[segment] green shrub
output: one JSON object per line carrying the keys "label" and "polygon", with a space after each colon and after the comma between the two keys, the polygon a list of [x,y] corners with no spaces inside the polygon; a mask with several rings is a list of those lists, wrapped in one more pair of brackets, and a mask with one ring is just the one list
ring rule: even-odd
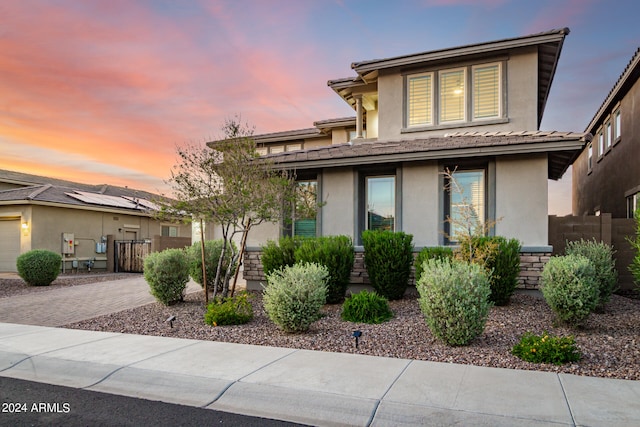
{"label": "green shrub", "polygon": [[413,252],[412,235],[402,232],[380,231],[365,230],[362,234],[362,238],[364,249],[364,261],[371,285],[377,293],[390,300],[402,299],[408,285],[411,266],[413,262]]}
{"label": "green shrub", "polygon": [[610,300],[611,294],[617,289],[617,272],[615,268],[615,261],[613,257],[614,252],[610,246],[600,242],[585,240],[581,239],[581,241],[567,242],[565,253],[568,255],[581,255],[590,260],[595,269],[595,277],[598,283],[599,291],[599,301],[598,305],[602,307]]}
{"label": "green shrub", "polygon": [[295,262],[295,250],[304,239],[299,237],[290,237],[286,236],[280,238],[278,242],[270,240],[262,247],[261,260],[263,270],[265,277],[275,270],[279,270],[286,266],[292,266]]}
{"label": "green shrub", "polygon": [[327,303],[333,304],[343,302],[347,288],[350,282],[350,277],[354,262],[354,252],[353,243],[350,237],[346,236],[329,236],[306,239],[303,240],[295,251],[295,263],[316,263],[325,266],[329,273],[327,284],[328,288]]}
{"label": "green shrub", "polygon": [[541,277],[542,286],[541,290],[545,300],[555,313],[559,320],[573,326],[577,326],[594,310],[598,303],[599,289],[595,276],[595,269],[593,265],[586,257],[579,255],[565,255],[551,258],[544,267]]}
{"label": "green shrub", "polygon": [[[205,263],[207,282],[207,289],[213,292],[215,278],[219,260],[221,256],[224,241],[223,239],[205,241]],[[199,284],[204,288],[204,284],[202,270],[202,258],[201,241],[193,243],[188,249],[189,269],[189,274],[195,282]],[[222,272],[224,273],[228,267],[231,260],[231,252],[229,247],[227,247],[222,266]],[[222,291],[222,283],[218,283],[218,291]],[[237,252],[236,244],[232,242],[233,249]]]}
{"label": "green shrub", "polygon": [[204,316],[205,323],[212,326],[237,325],[248,323],[253,317],[253,307],[250,301],[250,294],[245,291],[231,297],[223,298],[219,297],[215,298],[207,307],[207,311]]}
{"label": "green shrub", "polygon": [[369,292],[364,290],[346,299],[342,307],[341,318],[346,321],[360,323],[378,324],[388,321],[393,317],[393,313],[390,308],[387,299],[373,292]]}
{"label": "green shrub", "polygon": [[512,349],[512,354],[526,361],[536,363],[552,363],[557,365],[561,365],[566,363],[580,361],[581,355],[575,343],[575,339],[571,336],[567,337],[559,337],[550,335],[545,331],[540,337],[529,332],[523,335],[518,343]]}
{"label": "green shrub", "polygon": [[634,257],[628,268],[633,276],[636,287],[640,290],[640,208],[634,212],[635,226],[635,235],[633,238],[629,237],[625,238],[635,252]]}
{"label": "green shrub", "polygon": [[418,254],[415,259],[414,266],[415,264],[415,278],[416,282],[419,280],[422,274],[424,261],[431,259],[451,259],[453,256],[453,250],[448,247],[424,247]]}
{"label": "green shrub", "polygon": [[178,301],[182,301],[184,297],[184,291],[189,280],[189,266],[187,257],[183,249],[167,249],[161,252],[154,252],[149,254],[144,261],[144,276],[145,280],[150,286],[151,294],[160,302],[165,305],[169,305]]}
{"label": "green shrub", "polygon": [[516,239],[507,239],[501,236],[473,236],[464,238],[460,243],[455,255],[457,259],[468,261],[481,265],[486,268],[490,275],[491,294],[489,300],[499,306],[507,305],[517,286],[520,269],[520,242]]}
{"label": "green shrub", "polygon": [[309,329],[310,325],[321,317],[320,309],[326,303],[327,287],[326,283],[328,275],[326,267],[312,263],[310,264],[297,264],[285,267],[281,270],[276,270],[267,276],[268,285],[265,289],[263,298],[264,308],[271,320],[281,329],[286,332],[303,332]]}
{"label": "green shrub", "polygon": [[490,294],[489,278],[485,269],[479,265],[458,260],[436,259],[426,260],[423,265],[424,273],[416,286],[420,295],[419,304],[431,332],[439,339],[449,345],[466,345],[484,331],[491,304],[488,298]]}
{"label": "green shrub", "polygon": [[32,286],[48,286],[56,279],[60,272],[62,258],[60,254],[48,250],[36,249],[27,252],[18,256],[16,264],[19,276],[28,284]]}
{"label": "green shrub", "polygon": [[520,251],[521,247],[520,242],[516,239],[507,239],[500,236],[492,237],[492,241],[497,242],[497,252],[489,260],[486,266],[491,272],[490,280],[491,294],[489,298],[495,305],[500,306],[507,305],[517,286],[520,269]]}

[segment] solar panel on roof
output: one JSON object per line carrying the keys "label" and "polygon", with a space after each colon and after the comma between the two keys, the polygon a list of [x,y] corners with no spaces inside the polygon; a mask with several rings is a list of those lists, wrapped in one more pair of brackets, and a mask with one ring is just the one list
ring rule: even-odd
{"label": "solar panel on roof", "polygon": [[69,196],[77,199],[86,203],[99,205],[106,206],[124,208],[131,209],[135,209],[139,207],[135,203],[121,197],[111,196],[94,193],[79,191],[74,192],[76,193],[64,193]]}

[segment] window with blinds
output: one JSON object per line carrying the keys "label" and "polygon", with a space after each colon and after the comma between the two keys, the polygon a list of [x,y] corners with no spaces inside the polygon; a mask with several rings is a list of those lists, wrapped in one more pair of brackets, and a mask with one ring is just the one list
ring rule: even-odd
{"label": "window with blinds", "polygon": [[426,74],[409,77],[408,80],[408,126],[424,125],[428,125],[432,124],[432,74]]}
{"label": "window with blinds", "polygon": [[406,77],[406,126],[413,127],[454,124],[460,122],[469,122],[502,118],[503,112],[502,90],[503,90],[502,66],[499,62],[484,64],[410,75]]}
{"label": "window with blinds", "polygon": [[500,72],[498,64],[473,67],[473,106],[474,110],[473,119],[495,118],[500,116]]}
{"label": "window with blinds", "polygon": [[440,95],[440,113],[439,117],[441,123],[465,120],[465,69],[459,69],[439,73],[440,83],[439,87]]}

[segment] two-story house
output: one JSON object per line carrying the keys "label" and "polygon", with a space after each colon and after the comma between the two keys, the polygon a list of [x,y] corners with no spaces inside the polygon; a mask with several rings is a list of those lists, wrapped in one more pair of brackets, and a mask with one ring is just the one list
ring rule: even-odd
{"label": "two-story house", "polygon": [[575,162],[572,169],[573,187],[573,214],[581,216],[603,213],[610,213],[613,218],[633,218],[634,211],[640,207],[640,122],[638,118],[640,114],[640,47],[634,55],[588,125],[586,131],[594,135],[593,141],[589,143]]}
{"label": "two-story house", "polygon": [[[566,28],[532,35],[395,57],[357,62],[351,64],[356,76],[329,81],[327,85],[355,110],[357,117],[315,122],[315,128],[255,136],[262,154],[269,155],[280,168],[294,171],[301,186],[317,195],[317,201],[323,205],[314,218],[305,218],[303,226],[280,224],[262,225],[249,239],[250,249],[255,251],[268,239],[277,239],[282,233],[351,236],[357,246],[361,244],[361,232],[368,229],[388,229],[412,233],[416,247],[454,244],[449,218],[461,216],[461,204],[466,204],[481,222],[497,222],[491,233],[521,240],[524,263],[546,259],[552,251],[548,243],[548,179],[559,179],[591,138],[585,133],[538,131],[565,37],[570,32]],[[252,273],[258,259],[249,252],[244,272],[249,285],[260,278]],[[447,191],[448,183],[443,171],[455,171],[454,177],[463,190],[463,196]],[[525,284],[536,285],[539,271],[533,271],[521,278]]]}

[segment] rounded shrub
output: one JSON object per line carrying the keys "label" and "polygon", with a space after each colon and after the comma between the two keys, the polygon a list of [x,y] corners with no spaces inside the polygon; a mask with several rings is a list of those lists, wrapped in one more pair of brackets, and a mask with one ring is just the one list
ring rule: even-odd
{"label": "rounded shrub", "polygon": [[300,244],[303,238],[283,236],[277,242],[270,240],[262,248],[260,259],[265,277],[273,271],[281,269],[286,266],[291,266],[295,263],[295,259],[294,255],[296,247]]}
{"label": "rounded shrub", "polygon": [[161,252],[154,252],[149,254],[145,259],[143,273],[146,282],[149,284],[151,293],[159,302],[165,305],[169,305],[184,299],[184,293],[186,285],[189,280],[189,266],[187,257],[183,249],[167,249]]}
{"label": "rounded shrub", "polygon": [[57,278],[60,272],[62,257],[61,255],[52,251],[40,249],[36,249],[27,252],[18,256],[16,265],[19,276],[28,284],[32,286],[48,286]]}
{"label": "rounded shrub", "polygon": [[276,270],[267,276],[268,284],[264,291],[263,298],[264,308],[271,320],[282,330],[286,332],[303,332],[308,330],[311,324],[321,317],[321,308],[326,303],[327,287],[326,282],[328,275],[326,267],[316,264],[311,263],[307,264],[297,264],[285,267],[281,270]]}
{"label": "rounded shrub", "polygon": [[349,283],[354,261],[354,252],[353,243],[350,237],[342,235],[343,236],[331,236],[312,238],[303,240],[295,251],[295,257],[296,263],[316,263],[325,266],[330,274],[327,280],[328,293],[327,296],[327,303],[333,304],[343,302]]}
{"label": "rounded shrub", "polygon": [[222,298],[216,298],[207,305],[207,310],[204,316],[205,323],[212,326],[235,325],[245,324],[252,320],[253,316],[253,307],[250,301],[250,294],[245,291],[232,297]]}
{"label": "rounded shrub", "polygon": [[377,324],[385,322],[393,318],[393,313],[390,308],[387,299],[374,292],[370,292],[365,290],[353,295],[345,300],[342,307],[341,318],[346,321],[360,323]]}
{"label": "rounded shrub", "polygon": [[[207,287],[209,291],[213,290],[215,278],[219,260],[221,256],[224,241],[223,239],[205,241],[205,263],[207,282]],[[193,242],[191,247],[188,248],[189,274],[195,282],[199,284],[204,288],[204,284],[202,270],[202,257],[201,242]],[[229,247],[227,247],[223,261],[222,268],[223,274],[228,267],[231,261],[231,252]],[[222,283],[218,283],[218,291],[222,291]],[[237,253],[236,244],[232,242],[233,249]]]}
{"label": "rounded shrub", "polygon": [[592,263],[586,257],[579,255],[567,255],[550,258],[543,270],[541,277],[542,286],[541,290],[544,298],[559,320],[572,326],[577,326],[596,308],[599,298],[599,289],[595,274],[595,269]]}
{"label": "rounded shrub", "polygon": [[565,251],[566,255],[581,255],[590,260],[594,267],[595,271],[595,277],[598,283],[599,291],[599,301],[598,305],[602,307],[609,301],[612,294],[617,288],[617,272],[615,268],[614,252],[611,246],[594,240],[585,240],[581,239],[580,241],[568,242]]}
{"label": "rounded shrub", "polygon": [[456,252],[456,259],[472,262],[485,267],[490,275],[491,292],[489,300],[499,306],[507,305],[517,286],[520,269],[520,242],[516,239],[507,239],[501,236],[472,236],[463,238]]}
{"label": "rounded shrub", "polygon": [[412,235],[401,232],[365,230],[362,234],[362,238],[364,249],[364,261],[371,285],[377,293],[390,300],[396,300],[402,298],[408,286],[409,278],[413,261],[413,250]]}
{"label": "rounded shrub", "polygon": [[488,274],[482,266],[457,260],[430,259],[423,264],[424,273],[416,285],[419,293],[419,303],[427,324],[434,336],[446,343],[453,346],[466,345],[483,332],[485,327],[489,312],[492,305],[488,298],[490,294],[490,287]]}
{"label": "rounded shrub", "polygon": [[452,248],[439,246],[440,247],[426,247],[421,250],[416,257],[414,262],[415,268],[415,277],[416,283],[422,275],[423,271],[423,265],[426,260],[431,259],[449,259],[453,258],[453,252]]}

